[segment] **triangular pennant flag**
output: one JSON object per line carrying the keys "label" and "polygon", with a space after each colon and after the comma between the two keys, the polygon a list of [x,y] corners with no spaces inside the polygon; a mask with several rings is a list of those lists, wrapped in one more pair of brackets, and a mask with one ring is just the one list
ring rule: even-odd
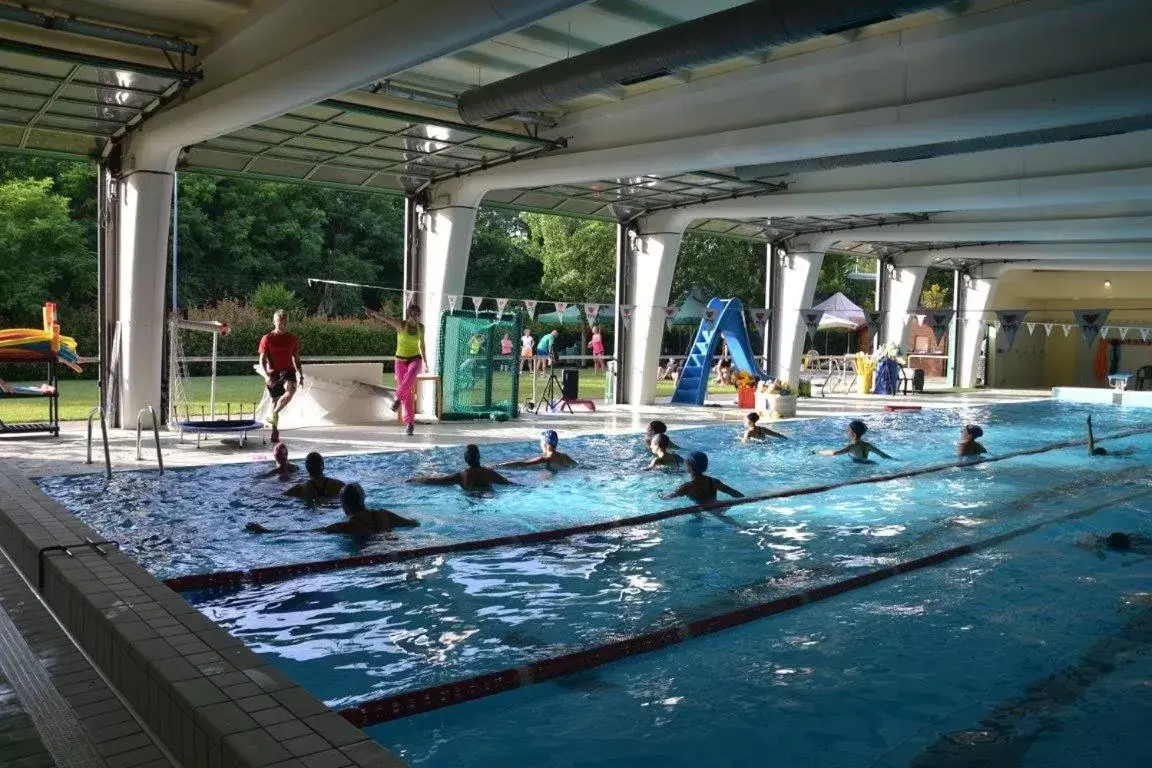
{"label": "triangular pennant flag", "polygon": [[1073,310],[1076,320],[1076,324],[1079,326],[1086,343],[1092,345],[1100,334],[1102,324],[1107,320],[1110,310],[1104,309],[1094,309],[1090,310]]}
{"label": "triangular pennant flag", "polygon": [[1073,326],[1070,324],[1061,324],[1066,338],[1069,337],[1071,330]]}
{"label": "triangular pennant flag", "polygon": [[524,300],[523,302],[528,313],[530,319],[534,319],[536,309],[538,301],[533,299],[528,300]]}
{"label": "triangular pennant flag", "polygon": [[924,326],[927,315],[923,314],[915,314],[914,316],[920,326]]}
{"label": "triangular pennant flag", "polygon": [[1146,328],[1140,328],[1139,331],[1143,342],[1147,342],[1148,340],[1149,331],[1152,329]]}
{"label": "triangular pennant flag", "polygon": [[498,314],[502,316],[509,303],[509,298],[496,298],[495,300]]}
{"label": "triangular pennant flag", "polygon": [[620,305],[620,316],[626,330],[630,324],[634,309],[634,305]]}
{"label": "triangular pennant flag", "polygon": [[584,306],[585,317],[590,327],[595,325],[596,321],[601,305],[594,303],[586,303]]}
{"label": "triangular pennant flag", "polygon": [[800,310],[801,319],[804,323],[806,327],[808,338],[813,341],[816,333],[818,331],[820,322],[824,315],[824,310],[804,309]]}
{"label": "triangular pennant flag", "polygon": [[1130,327],[1120,327],[1119,332],[1121,341],[1125,340],[1131,329]]}
{"label": "triangular pennant flag", "polygon": [[678,307],[674,306],[668,306],[663,309],[665,317],[665,322],[666,326],[669,331],[672,329],[673,320],[678,311]]}
{"label": "triangular pennant flag", "polygon": [[476,296],[471,296],[470,299],[474,307],[475,314],[478,317],[480,310],[480,308],[484,300],[484,297]]}
{"label": "triangular pennant flag", "polygon": [[[1012,348],[1016,335],[1028,310],[1014,310],[996,310],[997,324],[1001,333],[1005,339],[1006,345],[1005,349],[1009,350]],[[1030,334],[1035,324],[1029,323],[1029,328]]]}
{"label": "triangular pennant flag", "polygon": [[755,309],[750,312],[754,326],[762,335],[767,324],[769,314],[767,309]]}
{"label": "triangular pennant flag", "polygon": [[882,311],[866,311],[866,321],[868,329],[873,337],[877,337],[883,326],[884,317],[886,313]]}
{"label": "triangular pennant flag", "polygon": [[1111,330],[1111,326],[1100,326],[1100,338],[1106,338],[1110,330]]}
{"label": "triangular pennant flag", "polygon": [[460,299],[460,295],[453,294],[449,294],[446,296],[450,312],[455,310],[456,306]]}
{"label": "triangular pennant flag", "polygon": [[939,310],[934,310],[927,315],[927,323],[932,329],[936,344],[940,344],[949,327],[955,311],[951,309],[941,309]]}
{"label": "triangular pennant flag", "polygon": [[1033,322],[1027,322],[1026,325],[1028,329],[1030,336],[1034,334],[1034,331],[1037,324]]}
{"label": "triangular pennant flag", "polygon": [[568,302],[554,302],[555,311],[563,320],[562,315],[566,310],[568,306]]}
{"label": "triangular pennant flag", "polygon": [[415,296],[415,291],[409,290],[404,290],[403,295],[404,308],[405,310],[413,304]]}
{"label": "triangular pennant flag", "polygon": [[1049,336],[1051,335],[1053,328],[1053,323],[1042,323],[1045,330],[1046,335]]}

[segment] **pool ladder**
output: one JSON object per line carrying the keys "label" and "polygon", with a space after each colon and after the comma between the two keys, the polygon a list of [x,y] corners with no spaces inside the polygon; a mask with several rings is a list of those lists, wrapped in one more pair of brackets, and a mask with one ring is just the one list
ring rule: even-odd
{"label": "pool ladder", "polygon": [[[93,429],[93,419],[99,415],[105,462],[105,473],[107,478],[111,478],[112,470],[105,410],[98,405],[89,412],[87,420],[86,463],[90,466],[93,462],[92,451]],[[138,412],[136,423],[136,461],[143,461],[142,446],[142,432],[143,426],[142,417],[146,414],[150,415],[158,465],[161,475],[164,470],[157,418],[154,407],[149,405]]]}
{"label": "pool ladder", "polygon": [[92,452],[92,439],[93,435],[92,422],[94,417],[99,415],[106,468],[106,477],[110,479],[112,475],[111,463],[105,411],[102,406],[97,406],[90,411],[87,420],[87,449],[86,464],[90,465],[93,464]]}
{"label": "pool ladder", "polygon": [[142,448],[142,418],[146,413],[150,415],[155,445],[157,461],[160,474],[164,471],[160,440],[158,429],[158,423],[155,410],[150,404],[138,412],[136,423],[136,461],[143,461]]}

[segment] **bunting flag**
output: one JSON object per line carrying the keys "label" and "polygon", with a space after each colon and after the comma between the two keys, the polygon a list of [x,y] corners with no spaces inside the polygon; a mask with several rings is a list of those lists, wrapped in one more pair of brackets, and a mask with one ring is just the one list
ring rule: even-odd
{"label": "bunting flag", "polygon": [[563,314],[566,310],[568,306],[568,302],[554,302],[554,306],[556,314],[561,316],[561,320]]}
{"label": "bunting flag", "polygon": [[805,309],[800,310],[802,320],[805,324],[809,340],[814,341],[814,338],[824,314],[824,310]]}
{"label": "bunting flag", "polygon": [[1131,329],[1130,327],[1121,327],[1119,330],[1120,338],[1122,341],[1125,340]]}
{"label": "bunting flag", "polygon": [[752,321],[757,330],[762,334],[764,333],[768,320],[768,316],[769,314],[767,309],[755,309],[750,311]]}
{"label": "bunting flag", "polygon": [[529,319],[534,319],[536,309],[538,301],[534,299],[527,300],[522,300],[528,313]]}
{"label": "bunting flag", "polygon": [[460,295],[454,294],[449,294],[446,296],[450,312],[455,311],[456,306],[460,299]]}
{"label": "bunting flag", "polygon": [[1079,326],[1085,341],[1088,345],[1092,345],[1100,334],[1100,330],[1103,323],[1107,320],[1110,310],[1104,309],[1093,309],[1091,310],[1073,310],[1078,327]]}
{"label": "bunting flag", "polygon": [[478,296],[471,296],[470,299],[474,307],[474,310],[477,317],[479,316],[480,308],[484,300],[484,297]]}
{"label": "bunting flag", "polygon": [[1070,324],[1061,324],[1066,338],[1070,336],[1070,333],[1073,326]]}
{"label": "bunting flag", "polygon": [[[996,310],[997,324],[999,331],[1003,334],[1006,344],[1005,350],[1011,349],[1024,317],[1027,314],[1027,310]],[[1035,324],[1029,323],[1029,329],[1030,333]]]}
{"label": "bunting flag", "polygon": [[1143,342],[1147,342],[1150,329],[1148,328],[1140,328],[1139,331]]}
{"label": "bunting flag", "polygon": [[875,338],[879,336],[884,323],[885,311],[866,311],[866,325],[872,337]]}
{"label": "bunting flag", "polygon": [[920,326],[924,326],[927,315],[925,314],[915,314],[914,316]]}
{"label": "bunting flag", "polygon": [[940,344],[945,334],[948,330],[954,315],[954,310],[950,309],[939,309],[931,311],[927,315],[927,323],[932,329],[936,344]]}
{"label": "bunting flag", "polygon": [[1106,339],[1108,334],[1111,329],[1111,326],[1100,326],[1100,337]]}
{"label": "bunting flag", "polygon": [[673,320],[678,311],[677,306],[669,306],[664,308],[664,311],[666,328],[671,331],[673,323]]}
{"label": "bunting flag", "polygon": [[1033,322],[1027,322],[1026,325],[1028,329],[1030,336],[1034,334],[1034,331],[1037,324]]}
{"label": "bunting flag", "polygon": [[599,313],[601,305],[594,303],[585,303],[584,308],[585,316],[590,327],[595,325],[597,317]]}
{"label": "bunting flag", "polygon": [[634,309],[634,305],[627,304],[629,305],[620,305],[620,316],[625,329],[629,328]]}
{"label": "bunting flag", "polygon": [[1053,323],[1042,323],[1045,330],[1046,336],[1050,336],[1052,332],[1053,328]]}
{"label": "bunting flag", "polygon": [[415,291],[409,290],[404,290],[403,295],[403,304],[405,311],[413,304],[415,296]]}
{"label": "bunting flag", "polygon": [[497,311],[499,315],[503,315],[508,305],[510,300],[507,298],[496,298],[495,301],[497,307]]}

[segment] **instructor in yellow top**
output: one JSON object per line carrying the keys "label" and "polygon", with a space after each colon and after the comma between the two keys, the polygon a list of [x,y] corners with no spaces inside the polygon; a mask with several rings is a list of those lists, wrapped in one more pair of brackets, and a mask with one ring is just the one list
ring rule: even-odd
{"label": "instructor in yellow top", "polygon": [[406,434],[410,435],[414,434],[414,393],[416,378],[424,366],[425,357],[424,336],[424,326],[420,323],[421,311],[419,306],[413,304],[408,307],[407,318],[403,320],[398,320],[382,312],[365,309],[366,314],[387,324],[396,330],[395,372],[396,386],[396,401],[392,409],[402,409],[402,417],[406,425]]}

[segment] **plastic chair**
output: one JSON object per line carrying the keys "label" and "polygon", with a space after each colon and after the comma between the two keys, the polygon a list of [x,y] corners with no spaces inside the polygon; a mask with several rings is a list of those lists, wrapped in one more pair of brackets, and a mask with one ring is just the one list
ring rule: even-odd
{"label": "plastic chair", "polygon": [[1138,369],[1135,374],[1133,386],[1131,388],[1135,390],[1144,390],[1146,383],[1152,382],[1152,365],[1145,365]]}

